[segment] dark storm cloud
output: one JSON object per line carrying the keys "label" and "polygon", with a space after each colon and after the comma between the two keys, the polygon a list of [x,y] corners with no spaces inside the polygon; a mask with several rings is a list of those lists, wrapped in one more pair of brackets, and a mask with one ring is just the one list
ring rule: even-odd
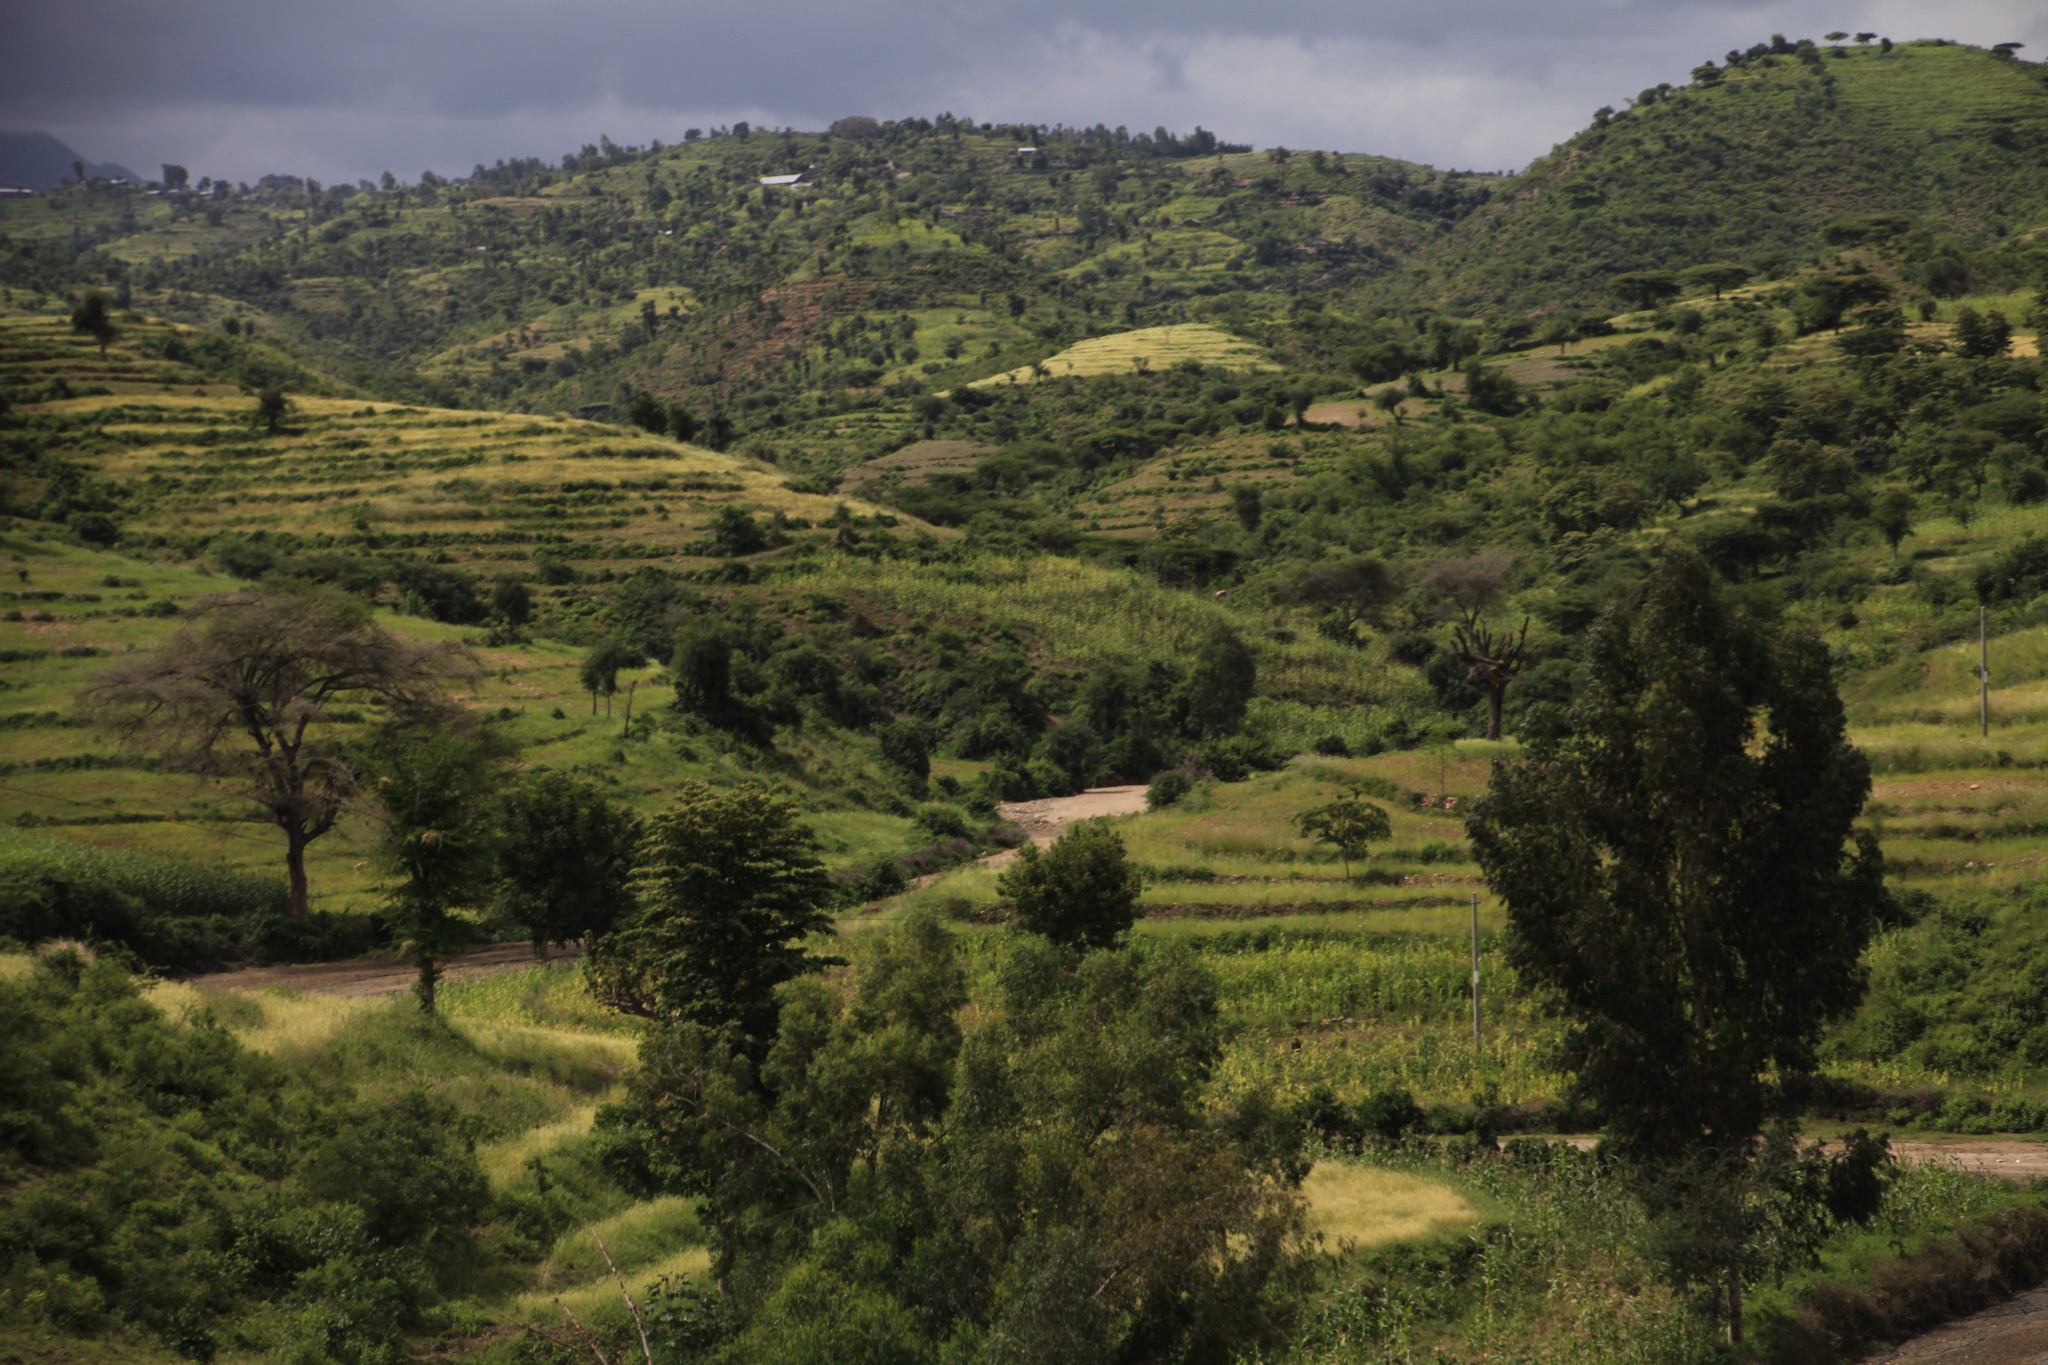
{"label": "dark storm cloud", "polygon": [[1939,9],[1899,0],[1585,0],[1544,5],[1522,0],[1304,0],[944,5],[925,0],[769,0],[711,5],[640,0],[362,0],[344,5],[215,0],[40,0],[6,20],[11,55],[0,60],[0,125],[51,130],[90,157],[125,160],[143,170],[165,159],[236,179],[284,169],[335,179],[433,168],[449,174],[504,155],[556,156],[604,132],[623,142],[677,138],[685,126],[735,121],[814,127],[851,111],[893,116],[953,111],[993,119],[1208,127],[1243,141],[1369,150],[1482,168],[1518,166],[1581,126],[1590,110],[1776,32],[1812,37],[1835,28],[2048,45],[2048,12],[2031,0],[1962,0]]}

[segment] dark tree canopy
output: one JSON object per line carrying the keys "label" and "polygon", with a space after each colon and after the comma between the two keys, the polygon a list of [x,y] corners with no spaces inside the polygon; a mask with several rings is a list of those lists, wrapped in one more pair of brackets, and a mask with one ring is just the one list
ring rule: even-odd
{"label": "dark tree canopy", "polygon": [[1867,761],[1849,743],[1826,648],[1808,633],[1766,628],[1721,598],[1709,567],[1689,548],[1668,550],[1634,612],[1609,611],[1586,640],[1583,692],[1567,714],[1532,720],[1521,757],[1496,761],[1489,791],[1467,821],[1481,868],[1507,906],[1510,955],[1524,981],[1555,991],[1571,1021],[1561,1058],[1580,1094],[1593,1101],[1653,1209],[1674,1232],[1668,1262],[1680,1279],[1724,1282],[1731,1337],[1741,1335],[1746,1188],[1758,1178],[1754,1142],[1768,1123],[1792,1123],[1824,1023],[1854,1008],[1865,986],[1860,960],[1885,894],[1876,841],[1852,831],[1870,787]]}
{"label": "dark tree canopy", "polygon": [[1824,645],[1808,635],[1764,629],[1721,600],[1707,565],[1688,550],[1668,552],[1635,614],[1610,613],[1596,624],[1587,643],[1584,693],[1559,726],[1533,727],[1523,756],[1496,762],[1491,785],[1468,824],[1488,881],[1508,905],[1511,951],[1523,974],[1558,991],[1573,1020],[1566,1056],[1579,1088],[1598,1103],[1621,1147],[1640,1156],[1705,1147],[1741,1147],[1785,1107],[1791,1081],[1811,1071],[1822,1025],[1855,1005],[1864,986],[1859,957],[1882,899],[1881,858],[1871,840],[1851,838],[1869,788],[1868,762],[1849,744]]}
{"label": "dark tree canopy", "polygon": [[827,964],[804,948],[805,938],[830,926],[831,883],[815,855],[815,840],[790,801],[752,785],[722,792],[687,782],[669,808],[649,822],[633,880],[639,908],[635,920],[595,946],[588,961],[594,991],[603,1002],[623,1012],[661,1020],[692,1022],[708,1029],[735,1028],[741,1037],[759,1043],[775,1035],[777,986]]}
{"label": "dark tree canopy", "polygon": [[1014,901],[1016,920],[1022,927],[1065,945],[1089,948],[1107,947],[1134,924],[1136,900],[1143,884],[1128,862],[1121,837],[1106,824],[1092,820],[1072,827],[1044,852],[1029,843],[1019,850],[1018,860],[999,877],[999,892]]}
{"label": "dark tree canopy", "polygon": [[98,346],[103,358],[111,343],[118,335],[118,329],[113,325],[106,296],[96,290],[85,295],[71,316],[70,325],[74,331],[91,336]]}
{"label": "dark tree canopy", "polygon": [[88,694],[129,743],[157,754],[169,767],[226,780],[261,808],[286,835],[292,913],[303,917],[309,905],[303,854],[307,845],[330,829],[356,787],[356,776],[335,711],[381,701],[394,716],[421,718],[446,705],[442,688],[456,660],[445,648],[412,645],[375,626],[365,605],[330,588],[264,586],[206,599],[195,606],[183,628],[162,645],[117,666]]}
{"label": "dark tree canopy", "polygon": [[1199,646],[1186,686],[1189,724],[1198,733],[1211,736],[1227,734],[1240,726],[1256,685],[1257,670],[1255,658],[1236,632],[1218,623]]}
{"label": "dark tree canopy", "polygon": [[628,883],[640,830],[632,814],[612,804],[594,784],[562,772],[540,772],[523,779],[501,800],[494,872],[497,913],[526,929],[538,954],[549,944],[606,934],[629,913],[632,902]]}
{"label": "dark tree canopy", "polygon": [[487,898],[494,848],[491,799],[502,754],[488,733],[453,725],[433,728],[392,727],[385,730],[356,757],[379,829],[378,858],[396,878],[385,896],[385,914],[397,933],[401,954],[418,969],[416,993],[422,1011],[433,1014],[443,959],[478,940],[482,927],[475,913]]}
{"label": "dark tree canopy", "polygon": [[1622,273],[1614,277],[1612,281],[1614,290],[1642,310],[1652,309],[1677,296],[1683,290],[1683,283],[1675,272],[1660,270],[1645,270]]}

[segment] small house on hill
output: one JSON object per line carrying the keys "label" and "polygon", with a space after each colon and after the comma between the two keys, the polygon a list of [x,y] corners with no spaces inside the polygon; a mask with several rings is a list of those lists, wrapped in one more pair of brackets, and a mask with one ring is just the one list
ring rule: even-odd
{"label": "small house on hill", "polygon": [[758,177],[758,184],[763,187],[792,187],[805,183],[809,171]]}

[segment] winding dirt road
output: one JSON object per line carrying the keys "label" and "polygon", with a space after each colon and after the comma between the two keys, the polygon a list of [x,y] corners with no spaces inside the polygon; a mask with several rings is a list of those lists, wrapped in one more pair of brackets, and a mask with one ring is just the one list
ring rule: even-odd
{"label": "winding dirt road", "polygon": [[[305,994],[358,997],[394,994],[410,989],[418,978],[414,967],[391,958],[373,957],[330,962],[247,968],[189,978],[190,984],[211,990],[249,991],[282,987]],[[443,981],[460,980],[531,965],[536,961],[529,943],[491,944],[457,955],[445,963]],[[574,961],[581,957],[581,948],[555,948],[550,961]]]}
{"label": "winding dirt road", "polygon": [[[1040,847],[1049,846],[1073,823],[1101,817],[1140,813],[1146,809],[1146,788],[1143,784],[1089,789],[1076,795],[1002,804],[997,807],[998,816],[1020,827],[1032,843]],[[1016,850],[1004,850],[980,860],[987,866],[1000,868],[1016,858]]]}
{"label": "winding dirt road", "polygon": [[[192,978],[192,983],[209,989],[241,991],[282,988],[309,994],[355,997],[395,994],[412,988],[417,974],[409,965],[389,958],[364,958],[343,961],[240,969]],[[1032,842],[1042,847],[1051,844],[1070,824],[1087,819],[1140,812],[1146,808],[1144,785],[1096,788],[1073,795],[1000,805],[997,814],[1018,825]],[[491,944],[448,959],[443,980],[458,980],[531,965],[536,960],[528,944]],[[1000,867],[1015,858],[1015,850],[1005,850],[982,860],[991,866]],[[555,949],[551,961],[572,961],[581,957],[580,948]]]}

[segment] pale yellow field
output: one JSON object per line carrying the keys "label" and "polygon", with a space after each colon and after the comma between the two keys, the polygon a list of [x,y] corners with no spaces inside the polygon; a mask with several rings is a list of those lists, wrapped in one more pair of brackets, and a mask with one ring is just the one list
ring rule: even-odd
{"label": "pale yellow field", "polygon": [[1147,328],[1084,340],[1038,363],[975,381],[975,387],[1006,383],[1026,383],[1036,379],[1132,372],[1141,363],[1149,370],[1162,371],[1186,361],[1235,370],[1269,370],[1278,368],[1253,344],[1205,324]]}
{"label": "pale yellow field", "polygon": [[1333,1249],[1347,1247],[1368,1248],[1437,1234],[1476,1223],[1480,1214],[1449,1186],[1414,1175],[1341,1162],[1321,1162],[1312,1169],[1302,1188],[1308,1201],[1310,1227],[1323,1236]]}

